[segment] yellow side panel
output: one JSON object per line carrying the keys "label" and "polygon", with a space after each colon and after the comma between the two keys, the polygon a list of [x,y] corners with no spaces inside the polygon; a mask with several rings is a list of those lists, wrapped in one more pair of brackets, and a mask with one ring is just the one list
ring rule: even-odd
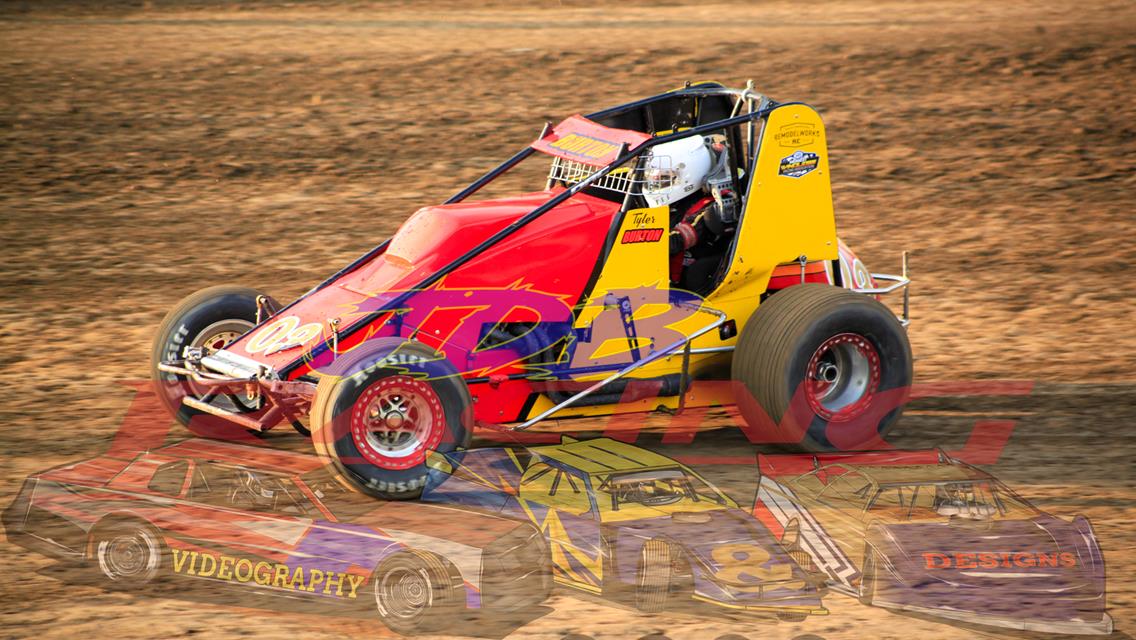
{"label": "yellow side panel", "polygon": [[601,273],[584,308],[577,318],[576,327],[588,326],[603,310],[604,297],[609,292],[645,288],[666,288],[669,284],[669,207],[634,209],[627,212]]}
{"label": "yellow side panel", "polygon": [[[760,136],[758,159],[740,229],[737,248],[724,282],[710,298],[712,307],[716,299],[729,299],[742,295],[746,297],[764,292],[770,275],[778,264],[796,261],[802,254],[810,261],[837,259],[837,242],[830,184],[828,156],[824,125],[816,111],[807,105],[793,104],[775,108],[768,116]],[[739,318],[739,324],[747,318]]]}

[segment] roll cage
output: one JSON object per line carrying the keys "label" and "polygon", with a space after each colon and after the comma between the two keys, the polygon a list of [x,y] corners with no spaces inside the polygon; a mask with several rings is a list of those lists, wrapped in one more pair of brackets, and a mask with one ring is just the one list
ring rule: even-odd
{"label": "roll cage", "polygon": [[645,506],[657,506],[669,504],[686,499],[696,503],[704,500],[723,506],[729,506],[727,499],[700,477],[686,469],[677,466],[659,469],[615,472],[600,476],[601,480],[597,490],[609,492],[612,511],[619,511],[621,504],[641,504]]}
{"label": "roll cage", "polygon": [[[969,464],[940,453],[940,465],[947,464],[965,469],[973,473],[968,477],[947,479],[914,479],[902,481],[880,481],[870,475],[841,463],[831,464],[816,468],[793,479],[794,486],[805,478],[819,478],[821,474],[829,475],[834,470],[844,470],[823,482],[823,487],[817,498],[831,506],[837,506],[826,499],[829,495],[852,501],[853,496],[860,507],[860,513],[866,513],[876,506],[881,497],[890,490],[897,490],[901,505],[909,518],[915,505],[914,492],[920,488],[941,489],[949,492],[978,494],[983,490],[988,492],[1000,515],[1004,515],[1010,511],[1011,507],[1036,513],[1037,509],[1027,500],[1019,495],[1004,483],[987,473]],[[857,489],[845,489],[846,485],[837,481],[851,477],[858,478]]]}
{"label": "roll cage", "polygon": [[[716,83],[702,83],[584,115],[587,119],[607,127],[628,129],[653,134],[651,138],[634,147],[621,147],[613,160],[502,229],[417,284],[415,289],[425,289],[435,284],[463,265],[593,184],[607,177],[614,171],[660,144],[746,124],[747,147],[750,156],[744,167],[746,176],[751,175],[756,155],[754,144],[758,126],[754,124],[775,107],[783,106],[749,88],[732,89]],[[537,152],[533,146],[528,145],[448,199],[443,204],[453,204],[463,201]],[[282,312],[313,293],[329,285],[384,252],[391,242],[387,239],[277,312]],[[340,329],[340,335],[346,336],[370,323],[379,311]],[[409,291],[386,305],[390,309],[407,300],[415,292]],[[654,130],[666,113],[672,114],[668,129]],[[705,122],[707,118],[722,114],[727,103],[726,117]],[[748,188],[735,189],[742,197],[741,211]],[[540,139],[550,130],[552,124],[546,123]],[[619,215],[625,214],[630,204],[626,201]],[[736,167],[741,166],[735,156],[730,161]],[[737,145],[731,144],[732,154],[736,155]],[[279,372],[286,376],[288,369]]]}
{"label": "roll cage", "polygon": [[[746,148],[751,151],[744,167],[746,176],[751,175],[756,156],[754,142],[760,126],[756,123],[775,107],[781,105],[747,87],[743,89],[732,89],[716,83],[701,83],[588,114],[587,119],[607,127],[628,129],[653,135],[633,148],[623,144],[615,159],[568,187],[421,281],[414,288],[386,304],[384,308],[395,308],[413,296],[416,291],[432,286],[460,267],[585,189],[650,151],[655,146],[683,138],[730,129],[738,125],[747,125]],[[445,205],[463,201],[538,151],[529,145],[446,200]],[[277,312],[282,312],[313,293],[333,283],[385,251],[391,242],[389,238]],[[350,325],[339,329],[339,336],[347,336],[369,325],[382,311],[377,311],[357,319]],[[630,366],[642,366],[684,346],[681,342],[645,358]],[[688,337],[685,344],[719,326],[726,318],[703,308],[717,317],[712,324]],[[731,144],[731,163],[738,168],[737,144]],[[330,347],[325,342],[313,348],[312,358]],[[744,211],[747,188],[737,184],[742,201],[740,207]],[[630,207],[631,193],[617,216],[622,217]],[[283,378],[295,365],[279,371]],[[550,130],[552,124],[546,123],[541,138]],[[579,396],[593,392],[585,389]],[[657,129],[665,124],[668,129]]]}
{"label": "roll cage", "polygon": [[[701,83],[588,114],[584,118],[605,127],[626,129],[651,135],[636,145],[621,144],[611,161],[557,193],[548,200],[506,226],[383,305],[384,309],[398,308],[418,292],[434,285],[459,268],[574,196],[661,144],[692,136],[722,131],[741,125],[747,126],[749,157],[744,169],[748,178],[756,158],[754,142],[759,126],[755,123],[779,105],[748,86],[744,89],[731,89],[715,83]],[[678,341],[639,359],[514,429],[523,430],[632,371],[686,347],[683,360],[685,374],[691,341],[717,328],[726,321],[725,313],[681,300],[675,304],[691,306],[691,311],[711,315],[713,322]],[[256,324],[245,335],[258,329],[263,321],[279,314],[359,268],[387,250],[392,240],[387,239],[279,310],[264,308],[259,311]],[[443,204],[453,204],[465,200],[536,152],[534,146],[530,144],[446,200]],[[339,340],[367,327],[385,311],[381,309],[364,314],[346,326],[336,328],[336,340],[319,342],[308,355],[313,359],[332,349]],[[205,378],[196,372],[173,363],[161,363],[160,368],[210,384],[223,384],[222,380]],[[271,373],[271,377],[284,379],[303,362],[297,361]],[[635,191],[629,190],[617,215],[618,222],[631,207]],[[742,140],[731,140],[731,163],[738,167],[737,151]],[[610,238],[597,261],[602,264],[611,248]],[[743,210],[745,205],[745,189],[738,189]],[[642,184],[641,175],[630,177],[633,183]],[[547,122],[538,141],[552,128]],[[207,410],[200,401],[192,405]],[[641,166],[632,169],[641,174]],[[482,380],[468,380],[471,384]]]}

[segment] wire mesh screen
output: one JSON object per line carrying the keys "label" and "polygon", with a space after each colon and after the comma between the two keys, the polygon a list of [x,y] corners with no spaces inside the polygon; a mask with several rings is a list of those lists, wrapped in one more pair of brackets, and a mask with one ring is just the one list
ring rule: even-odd
{"label": "wire mesh screen", "polygon": [[[594,182],[589,186],[622,194],[639,192],[645,180],[634,177],[642,173],[636,170],[640,166],[647,166],[648,157],[642,156],[632,165],[617,168],[607,175]],[[562,182],[568,186],[581,182],[600,170],[598,167],[554,156],[548,177],[555,183]],[[662,164],[669,166],[669,158],[657,156],[650,160],[650,167],[656,168]]]}

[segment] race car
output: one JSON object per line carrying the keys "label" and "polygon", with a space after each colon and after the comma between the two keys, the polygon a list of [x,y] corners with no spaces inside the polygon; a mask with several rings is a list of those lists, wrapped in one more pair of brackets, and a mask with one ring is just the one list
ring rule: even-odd
{"label": "race car", "polygon": [[480,510],[533,523],[546,535],[556,582],[582,591],[620,599],[632,595],[638,607],[646,611],[673,611],[696,603],[793,620],[826,613],[818,587],[777,544],[769,532],[737,504],[686,466],[664,456],[608,438],[577,440],[564,435],[562,444],[523,448],[486,448],[431,455],[431,476],[421,500]]}
{"label": "race car", "polygon": [[2,517],[8,540],[52,556],[92,561],[112,587],[138,588],[174,577],[223,583],[287,598],[376,608],[383,623],[401,633],[437,630],[465,611],[505,612],[523,609],[546,599],[552,584],[544,538],[530,524],[428,504],[380,501],[345,488],[316,456],[193,438],[127,459],[104,456],[31,475]]}
{"label": "race car", "polygon": [[[912,356],[905,330],[907,319],[906,257],[901,275],[872,274],[836,234],[825,129],[815,109],[800,103],[775,101],[751,89],[701,83],[546,126],[535,141],[442,204],[423,208],[406,220],[396,234],[287,305],[251,288],[222,285],[194,293],[169,312],[156,334],[152,355],[153,376],[164,405],[197,434],[218,434],[227,425],[261,432],[286,422],[313,436],[315,449],[361,489],[384,498],[411,498],[422,492],[426,451],[467,447],[475,424],[524,431],[547,419],[737,404],[750,427],[770,439],[811,450],[848,449],[875,442],[899,416],[912,376]],[[473,201],[469,198],[528,158],[548,163],[547,179],[522,195]],[[902,318],[879,301],[881,294],[903,290]]]}
{"label": "race car", "polygon": [[865,604],[971,623],[1029,631],[1070,634],[1109,634],[1113,623],[1105,608],[1105,564],[1090,522],[1081,515],[1069,522],[1040,511],[989,474],[939,451],[890,452],[759,456],[760,478],[753,514],[778,536],[783,546],[808,569],[824,577],[833,589],[856,596]]}

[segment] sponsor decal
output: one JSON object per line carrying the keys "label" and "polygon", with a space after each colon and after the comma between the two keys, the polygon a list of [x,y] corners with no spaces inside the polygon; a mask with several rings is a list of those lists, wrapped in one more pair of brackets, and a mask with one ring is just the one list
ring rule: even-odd
{"label": "sponsor decal", "polygon": [[634,212],[632,220],[632,224],[637,227],[648,226],[657,224],[655,216],[653,213],[645,212]]}
{"label": "sponsor decal", "polygon": [[617,144],[577,133],[570,133],[550,144],[551,147],[567,154],[590,160],[598,160],[615,152],[618,148]]}
{"label": "sponsor decal", "polygon": [[819,128],[813,124],[809,123],[792,123],[781,126],[778,132],[774,134],[774,139],[780,146],[794,148],[801,147],[813,144],[820,135]]}
{"label": "sponsor decal", "polygon": [[287,565],[217,554],[173,549],[173,571],[180,574],[240,583],[251,583],[285,589],[352,599],[357,598],[357,588],[367,580],[366,576],[337,572],[327,572],[313,568],[306,571],[303,566],[291,567]]}
{"label": "sponsor decal", "polygon": [[797,178],[801,177],[811,172],[816,169],[819,163],[819,157],[817,153],[797,151],[792,154],[781,159],[778,173],[782,176]]}
{"label": "sponsor decal", "polygon": [[1071,568],[1077,565],[1076,555],[1068,552],[1058,553],[1020,552],[959,553],[949,554],[929,552],[922,554],[926,569],[964,569],[1025,568]]}
{"label": "sponsor decal", "polygon": [[647,229],[630,229],[625,231],[621,239],[621,244],[650,243],[656,242],[660,240],[664,233],[664,229],[660,228],[649,228]]}

